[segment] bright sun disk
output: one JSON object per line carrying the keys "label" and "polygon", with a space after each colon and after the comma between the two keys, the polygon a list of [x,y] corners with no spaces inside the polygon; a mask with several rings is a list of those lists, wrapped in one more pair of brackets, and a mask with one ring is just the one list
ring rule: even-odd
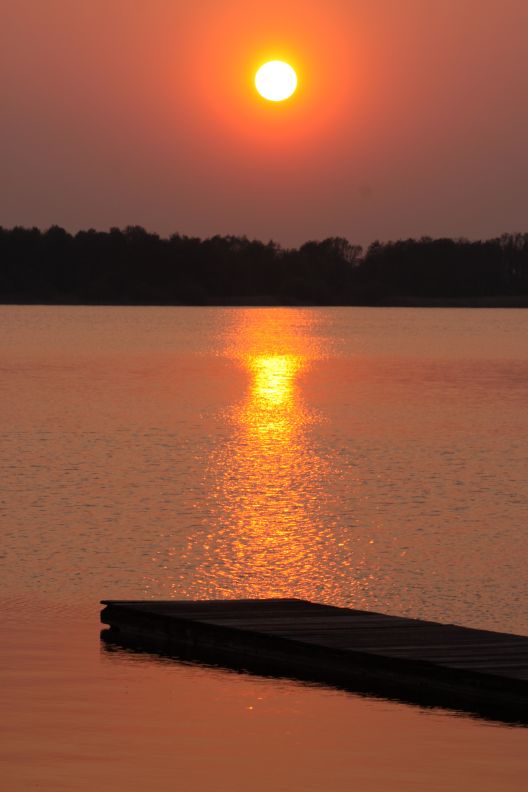
{"label": "bright sun disk", "polygon": [[262,97],[270,101],[279,102],[286,100],[294,93],[297,87],[297,76],[295,70],[288,64],[282,61],[275,60],[266,63],[260,67],[255,76],[255,85],[258,92]]}

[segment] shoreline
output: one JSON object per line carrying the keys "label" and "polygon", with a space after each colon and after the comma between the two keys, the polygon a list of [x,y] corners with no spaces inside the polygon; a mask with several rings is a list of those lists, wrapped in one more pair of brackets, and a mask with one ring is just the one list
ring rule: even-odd
{"label": "shoreline", "polygon": [[260,300],[243,298],[220,302],[172,302],[114,301],[110,302],[100,301],[41,301],[13,300],[6,302],[0,302],[0,307],[14,306],[19,307],[189,307],[207,308],[212,307],[224,308],[229,307],[294,308],[465,308],[513,308],[517,309],[528,308],[528,295],[511,297],[505,296],[460,299],[456,298],[432,299],[404,297],[367,302],[318,303],[305,301],[277,301],[264,297]]}

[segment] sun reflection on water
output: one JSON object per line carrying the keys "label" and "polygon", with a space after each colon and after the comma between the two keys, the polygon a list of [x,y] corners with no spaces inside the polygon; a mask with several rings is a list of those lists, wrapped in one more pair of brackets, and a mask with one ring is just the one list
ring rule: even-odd
{"label": "sun reflection on water", "polygon": [[[233,357],[246,372],[249,380],[245,398],[225,417],[233,433],[225,445],[212,451],[204,478],[204,485],[209,488],[208,523],[189,535],[184,562],[194,568],[192,580],[185,588],[185,596],[196,598],[225,597],[307,596],[330,600],[339,581],[331,571],[341,555],[333,531],[333,520],[323,517],[321,510],[325,500],[328,462],[316,453],[310,439],[310,427],[323,419],[305,402],[299,376],[308,371],[320,352],[308,341],[288,332],[289,315],[271,311],[252,314],[239,331]],[[181,581],[177,585],[181,593]]]}
{"label": "sun reflection on water", "polygon": [[252,376],[249,397],[239,414],[239,423],[246,428],[248,434],[254,433],[262,437],[268,433],[285,440],[306,416],[299,409],[296,397],[296,377],[303,367],[303,360],[300,355],[248,355],[244,364]]}
{"label": "sun reflection on water", "polygon": [[302,359],[299,355],[271,355],[249,356],[248,367],[253,373],[252,389],[253,401],[259,401],[268,406],[278,406],[292,400],[292,396],[294,384],[294,378],[302,367]]}

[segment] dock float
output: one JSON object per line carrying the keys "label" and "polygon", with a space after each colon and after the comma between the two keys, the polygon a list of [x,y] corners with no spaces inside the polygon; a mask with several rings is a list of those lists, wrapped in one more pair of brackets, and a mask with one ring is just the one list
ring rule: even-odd
{"label": "dock float", "polygon": [[105,641],[226,667],[269,675],[321,682],[358,692],[429,706],[441,706],[510,722],[528,724],[528,637],[319,604],[297,599],[262,599],[255,600],[175,601],[134,601],[102,600],[101,622],[111,627],[101,634]]}

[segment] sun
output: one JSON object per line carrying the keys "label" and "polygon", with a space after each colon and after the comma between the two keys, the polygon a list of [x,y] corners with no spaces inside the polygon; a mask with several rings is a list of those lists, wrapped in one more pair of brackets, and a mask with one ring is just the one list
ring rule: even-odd
{"label": "sun", "polygon": [[277,60],[273,60],[266,63],[259,68],[255,77],[255,86],[259,94],[265,99],[274,102],[281,102],[291,97],[297,89],[298,82],[296,72],[288,63]]}

